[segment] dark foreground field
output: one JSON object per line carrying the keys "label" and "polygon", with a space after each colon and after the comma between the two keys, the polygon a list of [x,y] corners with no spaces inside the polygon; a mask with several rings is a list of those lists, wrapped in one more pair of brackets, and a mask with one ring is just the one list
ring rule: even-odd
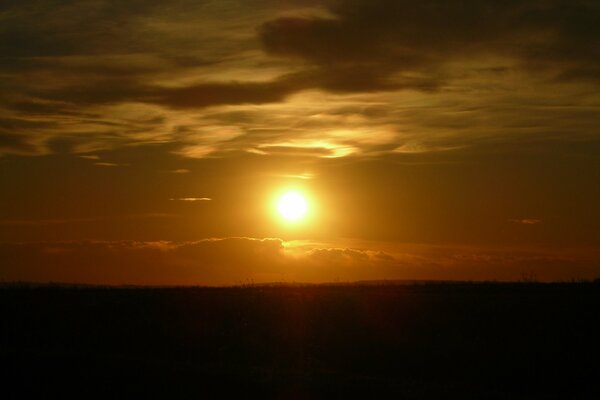
{"label": "dark foreground field", "polygon": [[373,398],[388,395],[409,399],[434,398],[513,399],[600,399],[600,284],[424,284],[416,285],[142,289],[31,287],[0,287],[0,397],[6,399],[53,395],[87,397],[221,398],[229,395],[281,399],[358,397]]}

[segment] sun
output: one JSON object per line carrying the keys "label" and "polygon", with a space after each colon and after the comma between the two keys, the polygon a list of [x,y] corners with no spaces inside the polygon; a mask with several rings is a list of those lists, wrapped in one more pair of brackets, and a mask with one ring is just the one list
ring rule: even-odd
{"label": "sun", "polygon": [[300,193],[296,191],[288,191],[280,197],[277,203],[277,209],[279,213],[285,220],[293,222],[299,221],[305,218],[308,211],[308,203],[305,197]]}

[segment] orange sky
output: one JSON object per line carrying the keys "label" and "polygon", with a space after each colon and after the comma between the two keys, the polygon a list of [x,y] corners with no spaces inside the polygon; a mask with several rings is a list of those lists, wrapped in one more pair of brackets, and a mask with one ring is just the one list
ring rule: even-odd
{"label": "orange sky", "polygon": [[[394,0],[283,1],[266,0],[174,1],[7,1],[0,6],[0,280],[50,281],[121,284],[233,284],[245,281],[349,281],[367,279],[517,279],[532,275],[543,281],[600,277],[600,55],[600,5],[590,1],[416,1]],[[274,200],[289,187],[303,191],[311,202],[307,220],[286,224],[275,212]]]}

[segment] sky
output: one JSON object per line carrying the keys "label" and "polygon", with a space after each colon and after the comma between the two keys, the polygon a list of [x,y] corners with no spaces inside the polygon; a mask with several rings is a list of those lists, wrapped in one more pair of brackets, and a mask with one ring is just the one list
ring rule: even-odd
{"label": "sky", "polygon": [[[178,0],[4,0],[0,6],[0,281],[172,285],[227,285],[254,282],[342,282],[401,279],[562,281],[600,278],[600,3],[593,0],[458,1],[426,0]],[[291,189],[304,195],[309,206],[306,218],[290,223],[277,214],[277,198]]]}

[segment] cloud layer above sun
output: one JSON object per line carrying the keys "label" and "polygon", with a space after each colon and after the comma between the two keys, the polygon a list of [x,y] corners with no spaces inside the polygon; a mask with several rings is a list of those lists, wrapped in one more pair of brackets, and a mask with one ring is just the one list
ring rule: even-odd
{"label": "cloud layer above sun", "polygon": [[600,6],[594,1],[460,1],[356,0],[279,2],[266,0],[188,1],[25,1],[5,1],[0,8],[0,152],[7,154],[87,153],[149,143],[173,144],[172,151],[184,157],[201,158],[249,152],[253,154],[331,158],[448,151],[494,141],[547,140],[597,140],[600,72]]}

